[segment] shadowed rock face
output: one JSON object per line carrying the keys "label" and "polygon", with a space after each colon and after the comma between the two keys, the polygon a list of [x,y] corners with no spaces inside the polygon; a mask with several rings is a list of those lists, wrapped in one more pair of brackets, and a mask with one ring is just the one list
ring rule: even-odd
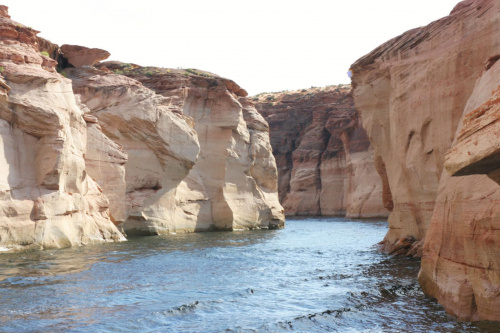
{"label": "shadowed rock face", "polygon": [[352,65],[355,104],[362,116],[363,124],[375,149],[376,159],[383,163],[394,207],[389,219],[390,229],[385,239],[385,250],[394,252],[405,238],[416,241],[409,249],[410,254],[423,254],[420,282],[424,291],[438,299],[448,311],[461,319],[474,320],[483,319],[500,320],[500,274],[498,220],[500,187],[495,183],[498,166],[498,157],[496,122],[498,77],[497,60],[500,53],[500,2],[488,0],[473,0],[460,2],[450,15],[425,27],[408,31],[384,44]]}
{"label": "shadowed rock face", "polygon": [[287,215],[337,215],[355,218],[387,216],[388,212],[382,205],[382,185],[373,161],[373,152],[365,132],[360,125],[358,116],[353,103],[350,86],[341,85],[322,88],[314,88],[290,92],[261,94],[253,98],[258,109],[270,124],[271,142],[277,161],[279,173],[279,194]]}

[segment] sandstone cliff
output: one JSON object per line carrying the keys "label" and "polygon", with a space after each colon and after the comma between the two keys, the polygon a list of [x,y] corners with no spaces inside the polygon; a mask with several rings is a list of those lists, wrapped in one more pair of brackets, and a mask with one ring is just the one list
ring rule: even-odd
{"label": "sandstone cliff", "polygon": [[499,177],[500,163],[498,163],[500,129],[498,123],[500,116],[500,61],[483,72],[464,110],[464,114],[452,147],[445,157],[445,169],[441,178],[435,207],[425,244],[419,280],[425,292],[436,297],[440,302],[446,305],[448,311],[461,319],[481,319],[500,320],[500,194]]}
{"label": "sandstone cliff", "polygon": [[39,53],[36,38],[37,31],[10,20],[5,6],[0,6],[0,171],[0,248],[39,247],[58,247],[91,243],[96,241],[121,240],[125,239],[109,218],[108,200],[94,180],[87,174],[84,157],[87,147],[87,132],[83,114],[72,91],[71,81],[58,74],[55,69],[56,61]]}
{"label": "sandstone cliff", "polygon": [[[127,234],[156,234],[174,231],[193,231],[197,226],[178,223],[175,214],[176,208],[175,197],[177,188],[190,171],[196,162],[200,151],[196,133],[187,123],[190,119],[168,106],[168,101],[136,81],[127,77],[86,67],[65,70],[68,77],[72,80],[74,92],[80,96],[82,102],[88,110],[87,115],[95,118],[94,130],[99,125],[108,139],[92,135],[88,145],[93,149],[85,158],[89,165],[88,174],[95,179],[109,198],[113,221],[122,227]],[[110,139],[128,155],[122,169],[117,167],[123,160],[116,149],[111,152],[102,146]]]}
{"label": "sandstone cliff", "polygon": [[28,246],[57,247],[85,244],[96,241],[124,240],[123,234],[154,234],[183,231],[277,228],[284,226],[284,218],[277,194],[277,175],[275,161],[271,153],[267,123],[256,111],[251,102],[245,98],[246,92],[230,80],[198,72],[167,70],[161,75],[137,66],[129,74],[130,64],[113,72],[106,67],[93,68],[110,54],[105,51],[70,45],[58,46],[36,36],[37,31],[10,20],[6,7],[0,6],[0,128],[2,156],[0,163],[3,178],[0,182],[0,249],[10,249]]}
{"label": "sandstone cliff", "polygon": [[487,59],[498,53],[499,42],[498,33],[498,5],[493,1],[470,2],[453,11],[451,15],[422,28],[412,30],[384,44],[352,65],[354,94],[356,105],[362,116],[363,124],[374,147],[376,156],[382,166],[383,176],[389,180],[386,201],[392,201],[393,210],[389,218],[390,230],[386,237],[387,243],[391,245],[408,236],[418,240],[424,239],[429,226],[435,203],[446,151],[450,146],[466,103],[473,90],[474,84]]}
{"label": "sandstone cliff", "polygon": [[279,194],[287,215],[338,215],[352,218],[375,217],[386,217],[389,211],[382,206],[382,183],[377,173],[373,160],[373,151],[354,107],[350,86],[341,85],[322,88],[314,88],[289,92],[260,94],[254,98],[257,108],[269,123],[273,152],[276,157],[279,173]]}
{"label": "sandstone cliff", "polygon": [[[246,96],[246,92],[232,81],[207,72],[192,69],[181,70],[146,67],[115,62],[106,62],[99,65],[102,74],[111,71],[128,80],[139,82],[156,93],[162,102],[177,113],[190,117],[192,124],[198,135],[200,146],[200,154],[198,160],[185,179],[181,181],[175,193],[176,206],[174,219],[178,229],[214,229],[222,230],[268,228],[281,228],[284,224],[283,209],[279,203],[277,193],[277,171],[269,140],[269,129],[266,122]],[[87,82],[80,85],[75,79],[75,92],[92,99],[95,91],[82,92],[88,88]],[[92,105],[93,114],[100,119],[105,116],[99,105]],[[178,138],[176,145],[182,151],[187,148],[182,143],[184,139]],[[120,101],[116,107],[120,110]]]}
{"label": "sandstone cliff", "polygon": [[468,0],[460,3],[448,16],[425,27],[409,31],[384,44],[352,65],[355,104],[361,112],[364,126],[375,149],[376,159],[380,161],[382,174],[388,181],[387,201],[392,200],[393,209],[389,218],[390,230],[385,239],[385,249],[390,252],[423,255],[420,282],[425,292],[437,298],[449,312],[462,319],[483,319],[500,320],[500,274],[498,221],[500,186],[486,176],[471,175],[485,173],[495,180],[498,166],[495,105],[499,102],[495,91],[499,84],[496,61],[500,54],[500,3],[492,0]]}

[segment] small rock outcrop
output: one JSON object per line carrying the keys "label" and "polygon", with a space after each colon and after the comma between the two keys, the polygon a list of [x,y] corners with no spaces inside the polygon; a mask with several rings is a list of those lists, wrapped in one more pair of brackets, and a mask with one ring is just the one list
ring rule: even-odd
{"label": "small rock outcrop", "polygon": [[423,290],[444,305],[448,312],[463,320],[500,320],[500,267],[498,223],[500,186],[496,183],[499,164],[496,126],[499,83],[497,61],[500,57],[500,2],[491,0],[467,0],[458,4],[448,16],[421,28],[411,30],[389,41],[357,61],[352,66],[355,105],[362,114],[363,124],[375,149],[376,159],[384,166],[382,174],[387,180],[393,207],[389,220],[390,231],[386,234],[384,249],[388,252],[422,256],[422,266],[419,277]]}
{"label": "small rock outcrop", "polygon": [[93,66],[101,61],[106,59],[110,56],[109,52],[101,49],[93,48],[89,48],[81,46],[64,44],[60,48],[61,51],[65,59],[67,59],[68,63],[75,67],[88,66]]}
{"label": "small rock outcrop", "polygon": [[373,151],[355,109],[350,86],[346,85],[324,87],[287,92],[261,94],[253,98],[257,108],[269,123],[273,152],[276,157],[279,172],[279,195],[287,215],[333,215],[346,216],[351,218],[386,217],[389,212],[382,204],[383,185],[377,173],[373,158]]}

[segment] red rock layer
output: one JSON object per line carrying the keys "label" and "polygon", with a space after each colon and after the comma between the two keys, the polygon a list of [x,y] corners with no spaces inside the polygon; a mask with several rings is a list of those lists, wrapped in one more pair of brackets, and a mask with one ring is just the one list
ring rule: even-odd
{"label": "red rock layer", "polygon": [[322,88],[314,88],[290,92],[259,94],[254,100],[259,111],[266,119],[270,125],[271,144],[277,161],[279,177],[279,196],[287,215],[336,215],[352,217],[380,217],[387,216],[388,212],[382,205],[382,185],[373,162],[373,153],[365,132],[360,125],[357,113],[354,107],[350,86],[341,85]]}
{"label": "red rock layer", "polygon": [[438,194],[430,227],[425,242],[424,252],[419,280],[425,292],[434,296],[447,307],[447,311],[461,319],[482,320],[480,319],[500,320],[500,176],[500,164],[497,157],[500,152],[498,141],[500,133],[500,62],[486,70],[478,81],[464,111],[463,119],[452,147],[447,153],[445,162],[446,170],[441,177]]}
{"label": "red rock layer", "polygon": [[[483,127],[494,128],[491,114],[486,111],[494,101],[488,100],[496,86],[491,80],[475,85],[478,78],[486,68],[492,68],[500,51],[500,2],[491,0],[467,0],[457,5],[450,15],[421,28],[411,30],[389,41],[352,64],[355,105],[362,114],[363,124],[375,149],[376,158],[383,167],[393,203],[393,210],[389,218],[390,230],[385,238],[386,251],[420,255],[425,241],[420,281],[425,292],[438,298],[448,311],[463,319],[485,319],[500,320],[499,294],[498,229],[497,225],[499,186],[484,176],[451,177],[443,168],[446,160],[447,169],[456,175],[491,172],[498,167],[495,145],[484,146],[485,138],[492,137],[491,132],[477,130]],[[455,135],[465,111],[463,131]],[[456,142],[447,157],[447,152],[455,138]]]}
{"label": "red rock layer", "polygon": [[81,46],[65,44],[60,47],[61,52],[71,65],[75,67],[88,66],[92,66],[98,63],[103,60],[107,59],[110,55],[110,53],[104,50],[95,48],[89,48]]}

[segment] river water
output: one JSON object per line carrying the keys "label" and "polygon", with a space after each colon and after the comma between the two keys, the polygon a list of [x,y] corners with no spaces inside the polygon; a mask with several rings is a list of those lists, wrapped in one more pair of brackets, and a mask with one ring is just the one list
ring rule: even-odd
{"label": "river water", "polygon": [[440,305],[424,296],[417,283],[419,260],[400,257],[389,257],[377,252],[374,245],[383,238],[387,230],[387,222],[357,221],[335,218],[289,219],[285,230],[200,233],[135,238],[126,242],[67,249],[0,255],[0,332],[447,332],[500,332],[500,324],[488,322],[470,324],[458,322],[446,314]]}

